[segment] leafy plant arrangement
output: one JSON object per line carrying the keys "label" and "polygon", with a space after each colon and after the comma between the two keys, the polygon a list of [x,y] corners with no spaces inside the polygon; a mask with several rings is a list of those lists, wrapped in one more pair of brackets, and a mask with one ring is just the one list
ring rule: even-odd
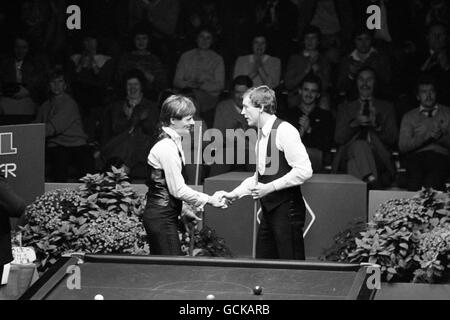
{"label": "leafy plant arrangement", "polygon": [[[121,169],[112,168],[111,172],[86,176],[81,179],[82,185],[76,190],[65,189],[48,192],[36,199],[34,203],[27,207],[26,215],[26,224],[20,228],[23,246],[29,246],[35,248],[39,271],[44,271],[59,259],[63,254],[77,252],[111,254],[125,254],[146,255],[150,254],[145,231],[142,222],[142,216],[145,206],[145,197],[136,193],[133,189],[125,172]],[[217,238],[214,232],[206,228],[201,231],[194,228],[194,241],[190,241],[190,232],[180,233],[184,253],[194,255],[225,256],[230,252],[225,246],[222,239]]]}
{"label": "leafy plant arrangement", "polygon": [[231,252],[225,244],[224,240],[216,235],[215,231],[206,226],[199,230],[195,227],[192,231],[188,230],[185,232],[180,234],[180,238],[182,243],[182,250],[186,255],[195,256],[223,257],[231,258],[232,256]]}
{"label": "leafy plant arrangement", "polygon": [[366,262],[380,264],[383,278],[385,281],[418,282],[436,283],[450,280],[450,190],[444,193],[428,189],[424,189],[411,199],[394,199],[383,204],[377,211],[373,220],[360,230],[363,225],[356,224],[336,237],[337,244],[325,253],[325,259],[330,260],[355,263]]}
{"label": "leafy plant arrangement", "polygon": [[27,208],[26,216],[27,224],[21,228],[23,245],[35,247],[41,271],[45,270],[59,258],[62,254],[74,252],[148,254],[149,250],[146,241],[146,234],[141,221],[141,216],[146,200],[133,191],[126,175],[123,170],[113,168],[111,172],[102,174],[88,175],[80,180],[84,183],[76,190],[58,190],[44,194]]}

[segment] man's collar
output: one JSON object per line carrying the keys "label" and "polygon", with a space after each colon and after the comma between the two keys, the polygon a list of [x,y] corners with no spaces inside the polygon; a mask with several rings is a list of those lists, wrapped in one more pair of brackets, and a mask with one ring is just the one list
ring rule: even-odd
{"label": "man's collar", "polygon": [[435,106],[431,108],[425,108],[424,106],[420,105],[419,110],[419,112],[427,111],[430,110],[435,111],[433,110],[438,110],[438,104],[435,104]]}
{"label": "man's collar", "polygon": [[373,103],[374,99],[373,97],[363,98],[359,97],[361,98],[358,99],[361,104],[362,104],[367,101],[370,103]]}
{"label": "man's collar", "polygon": [[[359,56],[356,49],[349,55],[353,58],[353,59],[357,61],[361,61],[361,60]],[[367,54],[365,54],[366,60],[369,57],[373,54],[377,52],[377,50],[373,47],[371,47],[371,48]]]}
{"label": "man's collar", "polygon": [[[268,60],[269,56],[266,54],[265,53],[262,57],[261,61],[264,62],[266,62]],[[255,60],[255,55],[253,54],[251,55],[250,56],[250,61],[252,64]]]}
{"label": "man's collar", "polygon": [[267,121],[261,130],[262,133],[266,138],[270,133],[274,123],[277,118],[275,115],[270,115]]}
{"label": "man's collar", "polygon": [[169,127],[162,127],[162,128],[170,137],[176,141],[181,141],[181,136],[173,129]]}

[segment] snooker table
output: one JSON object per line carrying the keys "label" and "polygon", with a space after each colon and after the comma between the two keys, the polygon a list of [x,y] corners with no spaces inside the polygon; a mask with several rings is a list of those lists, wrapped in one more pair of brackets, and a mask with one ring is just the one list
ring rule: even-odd
{"label": "snooker table", "polygon": [[[218,300],[278,300],[373,299],[377,290],[367,288],[366,280],[369,276],[366,265],[283,260],[264,260],[180,257],[116,255],[94,255],[87,254],[63,257],[23,294],[20,299],[77,300],[93,300],[99,293],[106,300],[205,300],[209,294]],[[73,283],[73,265],[78,267],[81,288],[69,289],[68,283]],[[262,293],[258,296],[253,289],[257,286],[262,287]]]}

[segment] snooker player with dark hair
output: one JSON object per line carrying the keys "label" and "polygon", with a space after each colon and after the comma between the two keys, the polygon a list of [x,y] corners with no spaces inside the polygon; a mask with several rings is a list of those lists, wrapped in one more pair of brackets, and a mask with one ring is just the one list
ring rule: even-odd
{"label": "snooker player with dark hair", "polygon": [[[306,209],[302,195],[300,185],[310,178],[313,173],[310,160],[296,128],[287,122],[281,120],[275,116],[277,103],[274,91],[266,86],[249,89],[244,95],[242,113],[250,126],[258,127],[258,141],[256,147],[257,170],[253,176],[243,181],[237,188],[230,192],[221,191],[221,196],[231,202],[247,195],[260,200],[262,215],[256,242],[255,257],[262,259],[288,259],[305,260],[305,255],[303,237],[303,230]],[[273,170],[268,171],[269,165],[265,162],[268,157],[278,159],[278,167]],[[273,157],[276,152],[279,157]]]}

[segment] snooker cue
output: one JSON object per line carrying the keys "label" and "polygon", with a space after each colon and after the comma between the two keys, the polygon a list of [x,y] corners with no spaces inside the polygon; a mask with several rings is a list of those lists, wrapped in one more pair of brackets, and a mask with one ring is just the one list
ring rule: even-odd
{"label": "snooker cue", "polygon": [[[256,198],[254,201],[253,222],[253,243],[252,252],[253,258],[256,258],[256,243],[257,239],[258,223],[258,201]],[[257,134],[256,154],[256,158],[255,179],[256,177],[255,186],[259,185],[258,184],[258,178],[259,152],[260,130],[260,124],[261,110],[258,115]]]}
{"label": "snooker cue", "polygon": [[[200,119],[200,127],[198,133],[198,143],[197,150],[196,165],[195,186],[199,186],[199,170],[201,158],[202,142],[202,122]],[[195,244],[195,229],[196,227],[195,222],[192,222],[189,232],[190,238],[189,256],[193,256],[193,252]],[[200,211],[199,213],[201,218],[203,221],[203,215]],[[195,125],[194,127],[194,136],[195,134]]]}
{"label": "snooker cue", "polygon": [[[197,155],[196,170],[195,185],[198,186],[199,184],[199,170],[201,158],[202,140],[202,123],[200,120],[200,126],[198,134],[198,140]],[[194,134],[195,132],[195,126],[194,128]]]}

